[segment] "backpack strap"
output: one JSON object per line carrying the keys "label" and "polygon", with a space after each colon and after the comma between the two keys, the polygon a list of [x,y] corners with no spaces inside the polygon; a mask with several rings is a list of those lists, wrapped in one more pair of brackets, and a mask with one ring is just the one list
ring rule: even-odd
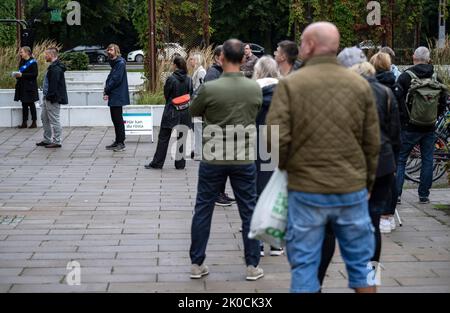
{"label": "backpack strap", "polygon": [[434,72],[432,76],[432,81],[437,82],[439,83],[438,78],[438,76],[436,72]]}
{"label": "backpack strap", "polygon": [[404,73],[408,73],[411,78],[411,79],[415,80],[419,80],[419,78],[416,74],[409,70],[408,70]]}

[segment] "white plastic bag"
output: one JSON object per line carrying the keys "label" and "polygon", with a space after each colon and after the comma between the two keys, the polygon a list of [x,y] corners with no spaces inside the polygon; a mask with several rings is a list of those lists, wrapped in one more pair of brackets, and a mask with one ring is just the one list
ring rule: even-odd
{"label": "white plastic bag", "polygon": [[276,168],[267,185],[260,196],[253,213],[248,237],[251,239],[261,240],[277,248],[282,248],[285,244],[284,238],[286,229],[287,217],[287,173]]}

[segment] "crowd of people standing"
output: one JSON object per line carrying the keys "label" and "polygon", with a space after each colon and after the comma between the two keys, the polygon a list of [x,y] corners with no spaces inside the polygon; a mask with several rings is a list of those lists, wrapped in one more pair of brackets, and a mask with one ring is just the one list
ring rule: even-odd
{"label": "crowd of people standing", "polygon": [[[261,242],[248,238],[251,218],[258,199],[274,172],[262,170],[262,165],[271,161],[250,158],[251,143],[238,144],[237,139],[225,132],[229,125],[256,126],[257,138],[264,135],[258,132],[259,126],[277,127],[279,141],[266,143],[279,152],[278,168],[288,173],[288,217],[285,248],[292,272],[291,292],[319,292],[335,250],[336,238],[348,272],[349,286],[359,292],[373,292],[377,289],[367,278],[371,270],[368,264],[382,261],[382,233],[388,233],[396,229],[394,214],[401,199],[407,158],[416,144],[420,144],[422,163],[418,199],[421,204],[429,203],[432,174],[435,121],[446,108],[447,92],[430,63],[430,51],[425,47],[418,47],[413,56],[414,66],[403,73],[393,63],[395,52],[386,46],[369,59],[357,46],[340,50],[340,34],[335,25],[327,22],[310,24],[303,32],[301,45],[288,40],[279,43],[273,57],[268,55],[258,59],[252,52],[250,45],[231,38],[215,48],[212,66],[205,70],[201,53],[192,53],[186,61],[180,54],[172,59],[172,74],[167,78],[164,88],[165,106],[155,154],[146,169],[161,170],[164,165],[172,132],[180,125],[194,129],[193,159],[200,160],[196,202],[192,219],[190,255],[192,265],[190,277],[197,280],[210,273],[205,261],[214,205],[229,206],[236,202],[241,217],[247,280],[256,281],[265,275],[259,264],[265,250]],[[42,108],[44,139],[36,145],[51,148],[61,148],[60,106],[68,103],[64,77],[65,67],[58,59],[58,50],[51,48],[44,52],[50,65],[44,79],[44,102]],[[129,103],[126,63],[117,45],[112,44],[107,48],[111,70],[105,85],[104,100],[108,102],[115,131],[115,141],[105,149],[117,152],[125,151],[125,133],[122,108]],[[16,74],[17,82],[15,100],[23,103],[23,122],[20,128],[25,128],[30,107],[32,118],[31,128],[36,127],[37,65],[28,46],[20,49],[20,72]],[[207,156],[206,146],[212,143],[231,142],[236,144],[232,155],[227,154],[222,158]],[[188,151],[183,132],[178,131],[179,153],[184,156]],[[223,132],[223,137],[202,133],[202,129],[213,125]],[[185,157],[175,160],[175,169],[182,170],[186,165]],[[228,178],[235,198],[231,198],[225,191]],[[270,255],[282,255],[284,250],[270,247]],[[427,89],[427,97],[419,98],[417,91]]]}

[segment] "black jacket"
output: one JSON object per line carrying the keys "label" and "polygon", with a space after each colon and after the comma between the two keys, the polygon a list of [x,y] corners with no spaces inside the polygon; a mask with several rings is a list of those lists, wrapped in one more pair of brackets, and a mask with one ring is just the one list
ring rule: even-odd
{"label": "black jacket", "polygon": [[257,168],[257,178],[256,182],[257,188],[257,193],[258,197],[259,197],[271,178],[273,171],[261,171],[261,163],[270,163],[270,160],[262,160],[260,153],[260,133],[259,127],[262,125],[266,125],[266,118],[269,110],[273,95],[277,85],[273,84],[262,88],[263,97],[263,101],[262,106],[256,118],[257,136],[258,140],[257,141],[257,159],[255,163]]}
{"label": "black jacket", "polygon": [[[399,104],[400,116],[403,129],[413,132],[432,132],[435,130],[435,126],[421,126],[413,125],[409,123],[409,117],[408,112],[406,108],[406,99],[411,83],[411,78],[408,73],[404,72],[400,76],[395,87],[395,95],[397,99]],[[418,76],[420,78],[431,78],[434,73],[434,69],[433,65],[427,64],[418,64],[408,69]],[[441,115],[445,111],[447,98],[447,92],[443,91],[440,98],[438,110],[438,115]],[[438,80],[442,82],[439,78]]]}
{"label": "black jacket", "polygon": [[191,117],[189,109],[187,109],[180,111],[176,110],[172,103],[172,99],[183,95],[189,93],[192,97],[193,93],[193,86],[192,81],[185,71],[177,69],[172,75],[167,78],[164,88],[164,95],[166,100],[166,104],[164,110],[161,122],[161,128],[173,128],[178,125],[185,125],[191,128]]}
{"label": "black jacket", "polygon": [[384,71],[382,72],[377,72],[376,77],[377,81],[383,85],[389,88],[394,92],[395,90],[396,79],[394,73],[390,71]]}
{"label": "black jacket", "polygon": [[213,64],[207,71],[205,76],[204,78],[204,82],[206,82],[218,79],[221,75],[223,72],[223,70],[221,66],[217,64]]}
{"label": "black jacket", "polygon": [[119,57],[114,60],[110,60],[109,63],[111,67],[111,71],[107,78],[105,86],[104,93],[109,96],[108,102],[108,106],[113,107],[118,107],[125,106],[130,104],[129,90],[128,85],[126,66],[126,61],[121,57]]}
{"label": "black jacket", "polygon": [[379,118],[381,144],[378,164],[376,176],[381,177],[395,172],[400,149],[400,119],[397,101],[391,90],[381,84],[374,78],[369,78],[368,80],[375,96]]}
{"label": "black jacket", "polygon": [[66,69],[65,65],[58,60],[57,60],[50,64],[47,71],[48,87],[48,92],[45,99],[53,103],[68,104],[68,99],[65,80],[65,73]]}
{"label": "black jacket", "polygon": [[[39,100],[38,87],[37,83],[38,71],[38,65],[35,61],[34,63],[27,67],[22,73],[22,77],[18,78],[16,82],[15,91],[14,101],[20,101],[23,103],[33,103]],[[33,59],[32,57],[27,61],[23,59],[20,62],[19,67],[21,67],[29,61]]]}

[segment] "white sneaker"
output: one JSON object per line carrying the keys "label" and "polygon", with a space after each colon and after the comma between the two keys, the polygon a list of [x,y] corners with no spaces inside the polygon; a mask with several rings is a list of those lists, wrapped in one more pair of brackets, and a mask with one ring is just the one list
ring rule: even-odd
{"label": "white sneaker", "polygon": [[279,256],[283,255],[284,251],[283,252],[283,248],[279,248],[271,247],[270,250],[270,256]]}
{"label": "white sneaker", "polygon": [[246,280],[253,281],[255,281],[263,277],[264,276],[264,272],[263,269],[258,266],[256,267],[249,265],[246,270]]}
{"label": "white sneaker", "polygon": [[380,221],[380,226],[379,224],[380,232],[383,233],[390,233],[392,229],[391,228],[391,223],[389,219],[381,218]]}
{"label": "white sneaker", "polygon": [[209,274],[209,271],[207,266],[203,264],[200,266],[196,264],[192,264],[190,276],[191,279],[199,279],[203,277],[204,276]]}
{"label": "white sneaker", "polygon": [[390,216],[389,219],[391,228],[391,232],[392,231],[396,229],[396,223],[395,218],[394,216]]}

